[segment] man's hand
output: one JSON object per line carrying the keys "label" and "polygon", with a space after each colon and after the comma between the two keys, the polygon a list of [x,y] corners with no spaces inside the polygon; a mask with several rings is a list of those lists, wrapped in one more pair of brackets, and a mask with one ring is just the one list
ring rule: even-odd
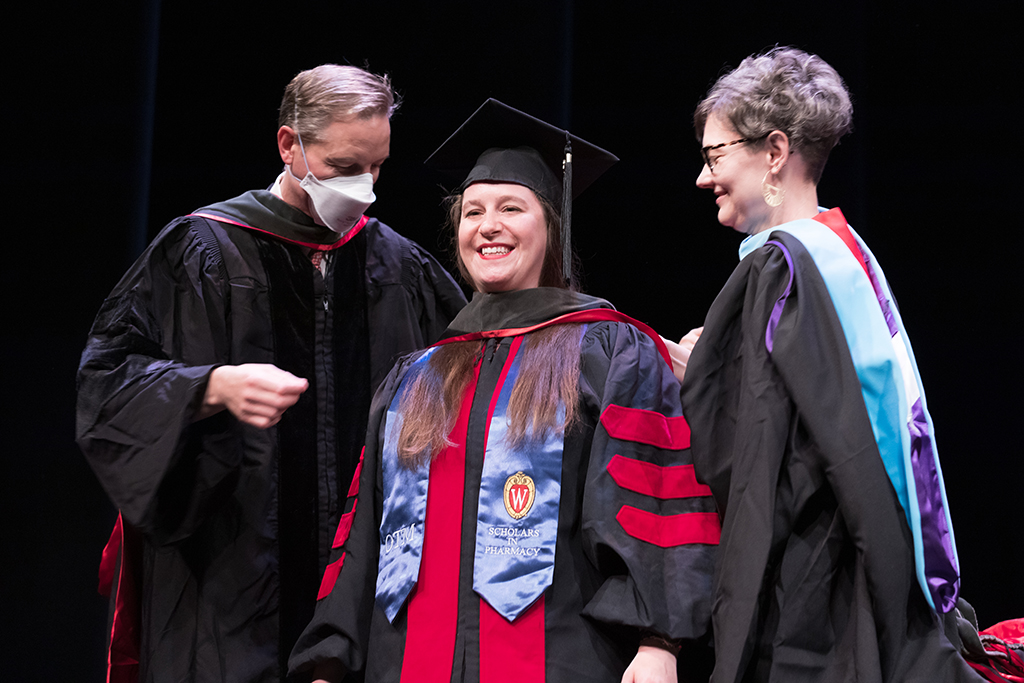
{"label": "man's hand", "polygon": [[640,645],[636,656],[623,675],[622,683],[677,683],[676,656],[667,650],[656,647]]}
{"label": "man's hand", "polygon": [[662,338],[669,352],[673,366],[673,372],[679,381],[682,383],[684,376],[687,364],[693,348],[703,330],[703,326],[692,330],[683,337],[678,343]]}
{"label": "man's hand", "polygon": [[309,386],[308,381],[270,364],[244,364],[236,366],[227,365],[218,367],[211,372],[202,406],[196,420],[208,417],[224,409],[229,410],[238,420],[264,430],[276,424],[285,410],[295,404],[300,396]]}

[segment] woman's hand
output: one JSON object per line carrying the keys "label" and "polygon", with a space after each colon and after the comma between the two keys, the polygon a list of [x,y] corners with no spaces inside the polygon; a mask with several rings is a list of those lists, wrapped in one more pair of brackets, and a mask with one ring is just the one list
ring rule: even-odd
{"label": "woman's hand", "polygon": [[682,383],[684,376],[687,364],[693,348],[703,330],[703,326],[692,330],[683,337],[678,343],[662,338],[667,348],[672,361],[674,375]]}
{"label": "woman's hand", "polygon": [[667,650],[658,647],[641,645],[636,656],[623,675],[622,683],[677,683],[676,662],[676,656]]}

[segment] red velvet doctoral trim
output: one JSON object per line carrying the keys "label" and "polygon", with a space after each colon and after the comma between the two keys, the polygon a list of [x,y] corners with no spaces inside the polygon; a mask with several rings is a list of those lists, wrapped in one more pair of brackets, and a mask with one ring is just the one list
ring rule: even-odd
{"label": "red velvet doctoral trim", "polygon": [[[512,623],[489,605],[484,599],[480,598],[480,683],[503,683],[510,680],[519,683],[543,683],[545,676],[545,635],[544,599],[543,595]],[[515,358],[525,337],[520,333],[514,337],[488,408],[484,439],[485,444],[489,436],[489,428],[500,393]]]}
{"label": "red velvet doctoral trim", "polygon": [[688,513],[666,516],[659,515],[629,506],[623,506],[615,518],[630,536],[664,548],[696,543],[718,545],[720,537],[720,521],[717,513]]}
{"label": "red velvet doctoral trim", "polygon": [[663,449],[680,450],[690,448],[690,427],[683,416],[667,417],[657,412],[610,404],[602,414],[600,419],[601,423],[612,438],[647,444]]}
{"label": "red velvet doctoral trim", "polygon": [[446,681],[451,680],[458,615],[459,572],[461,552],[462,517],[465,481],[465,446],[469,417],[479,373],[479,363],[474,370],[474,376],[464,392],[458,418],[449,438],[452,444],[431,460],[422,555],[418,580],[409,599],[407,617],[407,631],[401,678],[402,683],[415,683],[423,681]]}
{"label": "red velvet doctoral trim", "polygon": [[[511,623],[481,598],[480,603],[480,683],[545,683],[545,600],[543,595]],[[581,669],[586,663],[580,662]]]}
{"label": "red velvet doctoral trim", "polygon": [[[354,502],[350,511],[341,515],[333,542],[332,548],[341,548],[347,540],[350,533],[354,518],[355,511],[358,504],[358,498]],[[364,446],[354,472],[353,478],[347,494],[348,499],[358,496],[360,478],[364,460],[365,446]]]}
{"label": "red velvet doctoral trim", "polygon": [[698,482],[695,477],[693,465],[661,466],[615,454],[607,466],[606,470],[619,487],[638,493],[661,499],[670,499],[705,496],[712,496],[710,488]]}
{"label": "red velvet doctoral trim", "polygon": [[369,219],[366,215],[362,216],[355,226],[346,233],[337,241],[327,245],[304,242],[287,238],[272,232],[265,230],[222,216],[199,212],[189,215],[201,217],[244,228],[253,231],[263,233],[289,243],[320,251],[329,251],[339,248],[355,237],[367,223]]}
{"label": "red velvet doctoral trim", "polygon": [[[120,569],[110,636],[110,643],[108,651],[106,683],[136,683],[139,679],[139,663],[140,643],[139,624],[141,616],[138,601],[138,590],[137,581],[139,544],[141,540],[136,532],[124,522],[120,513],[113,532],[119,537],[118,544],[120,548]],[[106,587],[109,595],[110,584]]]}
{"label": "red velvet doctoral trim", "polygon": [[358,501],[358,499],[353,502],[353,508],[348,512],[341,515],[334,540],[331,548],[341,548],[347,540],[351,530]]}
{"label": "red velvet doctoral trim", "polygon": [[364,460],[365,450],[365,445],[361,451],[360,457],[354,472],[353,478],[347,493],[347,497],[353,497],[358,495],[360,478]]}
{"label": "red velvet doctoral trim", "polygon": [[813,219],[830,228],[844,243],[855,257],[865,273],[870,279],[870,274],[863,254],[856,240],[850,231],[846,219],[838,207],[825,212],[819,212]]}
{"label": "red velvet doctoral trim", "polygon": [[661,355],[671,369],[672,362],[666,346],[658,333],[649,326],[617,311],[609,309],[593,309],[588,310],[572,312],[532,326],[520,328],[475,332],[449,338],[436,342],[434,346],[460,341],[469,341],[490,338],[511,337],[518,336],[553,325],[570,323],[606,321],[621,322],[632,325],[652,339]]}
{"label": "red velvet doctoral trim", "polygon": [[[326,567],[318,593],[317,600],[320,600],[330,595],[340,574],[347,553],[342,553],[340,558]],[[338,548],[338,545],[333,546]]]}
{"label": "red velvet doctoral trim", "polygon": [[494,412],[498,400],[500,396],[501,389],[506,381],[507,375],[511,368],[515,357],[519,350],[524,340],[524,336],[515,336],[511,343],[509,352],[498,378],[495,390],[489,402],[487,416],[485,423],[484,442],[486,444],[489,437],[489,428],[492,422]]}

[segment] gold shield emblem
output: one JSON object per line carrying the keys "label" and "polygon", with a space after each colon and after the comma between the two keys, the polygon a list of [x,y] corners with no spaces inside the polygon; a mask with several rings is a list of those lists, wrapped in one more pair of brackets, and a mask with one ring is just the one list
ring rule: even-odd
{"label": "gold shield emblem", "polygon": [[535,500],[535,486],[532,478],[520,471],[508,478],[504,486],[503,499],[506,510],[511,517],[516,520],[520,519],[527,515]]}

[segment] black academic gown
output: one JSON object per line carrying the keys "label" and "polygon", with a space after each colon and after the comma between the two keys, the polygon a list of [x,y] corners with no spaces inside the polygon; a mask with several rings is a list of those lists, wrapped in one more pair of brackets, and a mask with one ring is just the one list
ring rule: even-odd
{"label": "black academic gown", "polygon": [[[371,395],[397,357],[436,339],[465,302],[460,289],[431,256],[375,219],[365,219],[342,240],[269,192],[254,191],[175,220],[162,231],[107,298],[94,324],[80,365],[77,436],[88,461],[130,529],[139,531],[144,544],[133,571],[139,581],[141,676],[144,681],[283,681],[287,653],[311,614],[348,483],[356,464]],[[273,429],[261,430],[241,424],[226,411],[195,423],[210,372],[220,364],[270,363],[309,380],[309,388]],[[331,254],[325,276],[310,263],[309,248],[328,249]]]}
{"label": "black academic gown", "polygon": [[[699,478],[711,487],[723,518],[719,565],[716,571],[713,625],[716,651],[715,682],[924,682],[978,680],[945,637],[939,615],[929,606],[916,578],[912,533],[880,456],[850,351],[831,297],[815,262],[801,242],[783,230],[771,236],[790,253],[771,243],[747,255],[736,268],[709,311],[701,337],[690,358],[682,390],[684,411],[693,431],[692,448]],[[771,317],[788,286],[788,300],[774,324],[772,350],[765,345]]]}
{"label": "black academic gown", "polygon": [[[293,672],[306,671],[322,661],[336,659],[348,670],[365,669],[366,681],[617,681],[636,652],[641,628],[687,641],[695,653],[708,625],[712,568],[718,536],[718,520],[708,490],[661,492],[661,499],[634,482],[617,483],[610,474],[614,461],[650,476],[645,483],[689,470],[688,431],[681,416],[676,379],[650,337],[632,324],[600,318],[619,316],[600,300],[555,289],[540,288],[505,294],[477,295],[446,332],[446,338],[472,339],[483,348],[464,433],[456,429],[450,437],[464,458],[464,492],[452,526],[461,539],[451,546],[458,577],[451,579],[453,605],[441,605],[452,615],[430,619],[426,625],[410,615],[417,609],[419,583],[391,623],[375,599],[382,519],[382,450],[385,411],[419,353],[401,361],[374,397],[361,476],[351,487],[346,526],[337,539],[331,565],[336,571],[326,575],[316,613],[293,652],[290,664]],[[473,588],[475,538],[488,409],[513,342],[524,328],[547,323],[566,313],[593,315],[582,337],[580,394],[582,425],[567,434],[561,458],[561,488],[553,582],[524,615],[511,622],[492,615]],[[629,414],[645,425],[657,424],[664,439],[670,424],[677,441],[652,445],[659,440],[640,428],[638,440],[606,430],[607,414]],[[712,520],[712,528],[702,542],[669,540],[657,545],[650,537],[683,519]],[[450,633],[449,646],[425,649],[423,643],[440,642],[419,632],[425,628]],[[618,518],[636,510],[651,526],[627,531]],[[427,508],[424,547],[429,547],[433,534],[451,533],[453,528],[440,529]],[[436,494],[432,468],[430,496],[450,494],[451,488]],[[486,643],[492,629],[500,643]],[[693,665],[689,649],[681,666]],[[425,548],[423,564],[431,562]]]}

